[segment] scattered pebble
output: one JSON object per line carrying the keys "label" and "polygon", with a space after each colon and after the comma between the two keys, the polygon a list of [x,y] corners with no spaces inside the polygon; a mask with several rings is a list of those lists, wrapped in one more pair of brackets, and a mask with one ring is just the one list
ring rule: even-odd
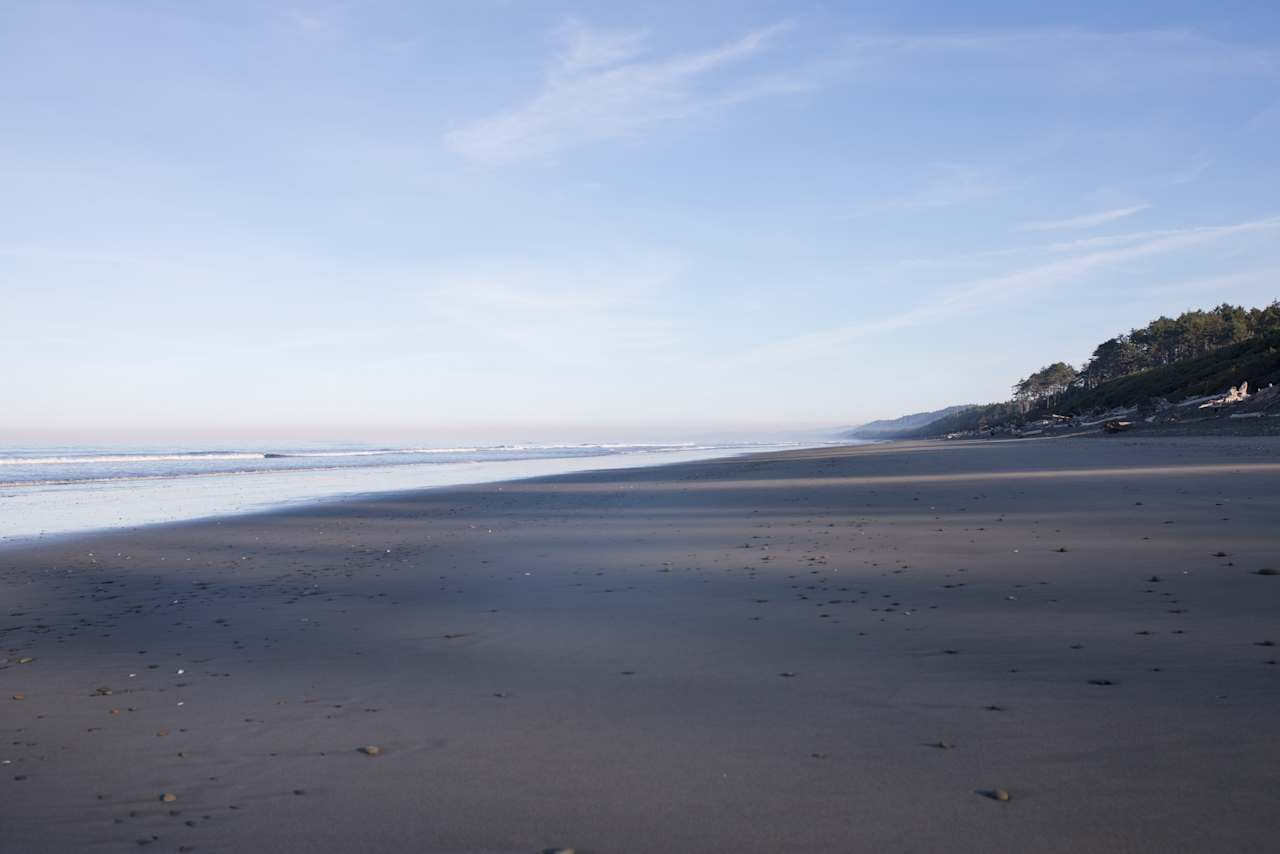
{"label": "scattered pebble", "polygon": [[368,756],[378,756],[383,752],[381,747],[374,745],[370,745],[359,748],[359,752],[360,752]]}

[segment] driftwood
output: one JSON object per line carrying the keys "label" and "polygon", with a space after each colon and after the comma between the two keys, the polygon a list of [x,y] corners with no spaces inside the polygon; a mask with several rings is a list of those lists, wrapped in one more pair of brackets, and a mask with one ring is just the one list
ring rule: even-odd
{"label": "driftwood", "polygon": [[1119,433],[1132,428],[1133,422],[1120,420],[1109,420],[1103,423],[1103,430],[1108,433]]}
{"label": "driftwood", "polygon": [[1200,405],[1199,409],[1212,408],[1216,408],[1233,405],[1242,402],[1250,397],[1248,390],[1248,383],[1244,382],[1238,387],[1231,387],[1226,394],[1214,399],[1212,399]]}

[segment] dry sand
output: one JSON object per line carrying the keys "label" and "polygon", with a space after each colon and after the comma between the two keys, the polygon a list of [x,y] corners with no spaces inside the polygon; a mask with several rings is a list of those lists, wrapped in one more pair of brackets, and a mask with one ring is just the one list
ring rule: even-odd
{"label": "dry sand", "polygon": [[562,845],[583,852],[1229,852],[1275,850],[1280,789],[1280,579],[1257,571],[1280,568],[1280,440],[1115,437],[991,443],[923,443],[809,451],[406,494],[90,537],[0,555],[0,851],[386,852],[535,851]]}

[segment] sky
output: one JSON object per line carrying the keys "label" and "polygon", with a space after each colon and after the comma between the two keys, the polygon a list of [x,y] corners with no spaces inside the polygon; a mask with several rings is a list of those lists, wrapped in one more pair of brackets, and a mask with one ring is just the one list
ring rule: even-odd
{"label": "sky", "polygon": [[390,433],[593,435],[830,428],[953,404],[1006,399],[1015,380],[1052,361],[1083,362],[1098,342],[1162,315],[1226,302],[1260,306],[1280,297],[1280,10],[1276,3],[772,2],[146,2],[12,0],[0,5],[0,435],[149,431],[285,431],[309,438]]}

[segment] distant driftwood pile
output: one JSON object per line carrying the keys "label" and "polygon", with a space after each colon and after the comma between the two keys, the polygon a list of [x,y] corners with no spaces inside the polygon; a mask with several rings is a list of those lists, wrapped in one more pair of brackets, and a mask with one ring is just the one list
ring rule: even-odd
{"label": "distant driftwood pile", "polygon": [[[1117,407],[1109,411],[1088,416],[1054,414],[1037,421],[1023,424],[1006,423],[986,426],[979,429],[948,434],[947,439],[992,438],[1020,438],[1098,428],[1109,434],[1125,432],[1141,423],[1154,424],[1201,421],[1225,415],[1233,419],[1280,417],[1280,385],[1272,385],[1251,393],[1246,381],[1221,393],[1185,399],[1176,403],[1160,399],[1126,407]],[[1207,410],[1202,417],[1186,417],[1202,410]]]}
{"label": "distant driftwood pile", "polygon": [[1248,381],[1242,383],[1239,387],[1231,387],[1229,391],[1224,395],[1205,402],[1198,407],[1199,409],[1214,408],[1237,404],[1249,398],[1248,387]]}

